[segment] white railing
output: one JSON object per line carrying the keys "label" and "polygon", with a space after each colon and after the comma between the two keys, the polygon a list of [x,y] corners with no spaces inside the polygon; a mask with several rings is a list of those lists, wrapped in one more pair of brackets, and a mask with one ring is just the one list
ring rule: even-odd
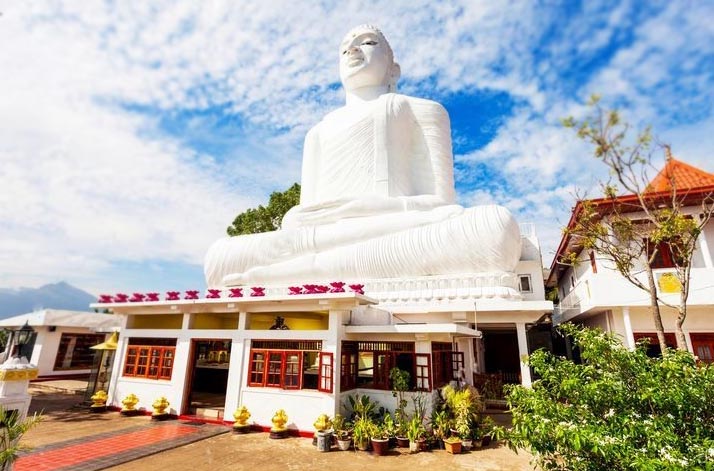
{"label": "white railing", "polygon": [[[518,281],[515,273],[480,273],[449,275],[379,279],[371,279],[358,282],[348,281],[344,286],[344,292],[353,292],[349,285],[363,285],[364,294],[386,304],[393,302],[412,303],[473,299],[493,298],[510,299],[521,299],[522,297],[518,289]],[[283,296],[289,293],[289,285],[273,285],[265,287],[265,296]],[[243,296],[248,296],[252,288],[244,288]],[[320,283],[328,288],[330,283]],[[303,296],[302,293],[295,296]]]}

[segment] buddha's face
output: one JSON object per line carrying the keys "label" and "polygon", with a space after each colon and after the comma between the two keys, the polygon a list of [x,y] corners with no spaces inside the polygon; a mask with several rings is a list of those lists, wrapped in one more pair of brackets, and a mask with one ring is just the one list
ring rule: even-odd
{"label": "buddha's face", "polygon": [[346,90],[354,90],[364,87],[371,86],[388,85],[390,71],[393,64],[393,59],[386,41],[382,35],[372,30],[364,28],[359,28],[349,32],[342,42],[340,48],[340,78]]}

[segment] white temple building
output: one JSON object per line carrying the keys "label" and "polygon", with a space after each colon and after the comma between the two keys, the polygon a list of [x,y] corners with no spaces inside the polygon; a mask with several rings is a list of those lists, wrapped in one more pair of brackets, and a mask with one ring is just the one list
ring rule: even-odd
{"label": "white temple building", "polygon": [[533,225],[518,225],[507,209],[497,206],[462,207],[455,204],[450,128],[447,112],[437,103],[394,93],[399,70],[385,37],[374,27],[364,25],[351,30],[340,45],[340,74],[347,98],[345,106],[329,114],[308,133],[304,146],[301,203],[286,214],[280,231],[221,239],[209,249],[205,264],[207,293],[106,297],[93,307],[108,308],[123,318],[108,403],[117,407],[128,394],[137,394],[144,409],[160,396],[167,397],[173,414],[229,420],[239,404],[248,407],[254,425],[268,427],[277,409],[285,409],[292,430],[312,434],[314,421],[321,412],[333,416],[351,393],[367,394],[392,411],[396,402],[390,391],[389,372],[394,366],[410,372],[410,390],[429,392],[453,380],[472,383],[487,373],[506,381],[530,384],[530,371],[519,359],[528,353],[528,330],[552,312],[552,302],[545,301],[540,248]]}
{"label": "white temple building", "polygon": [[[650,354],[659,354],[660,350],[650,308],[649,295],[626,280],[614,267],[611,261],[595,251],[586,250],[573,238],[565,235],[561,240],[546,281],[548,286],[557,289],[560,302],[552,321],[556,324],[569,321],[613,333],[622,338],[624,344],[632,348],[639,339],[650,339]],[[714,320],[711,315],[714,303],[714,221],[708,220],[697,240],[691,263],[691,277],[686,320],[682,327],[688,350],[705,362],[714,362]],[[703,217],[702,202],[711,200],[714,189],[714,175],[687,164],[669,155],[665,166],[649,185],[652,190],[651,199],[661,198],[669,204],[673,180],[683,203],[682,212],[697,220]],[[652,263],[658,295],[674,305],[678,304],[681,287],[672,275],[675,269],[672,253],[665,243],[660,245],[658,255]],[[675,329],[677,311],[660,303],[662,320],[668,347],[676,348]],[[571,252],[577,253],[580,263],[574,267],[558,263],[561,257]],[[608,217],[608,202],[604,200],[589,201],[600,206],[602,217]],[[575,225],[577,213],[582,209],[583,202],[577,202],[568,226]],[[627,214],[632,220],[643,219],[643,214],[633,207]],[[624,202],[634,199],[636,195],[623,195],[617,199]],[[639,276],[644,280],[644,269]]]}

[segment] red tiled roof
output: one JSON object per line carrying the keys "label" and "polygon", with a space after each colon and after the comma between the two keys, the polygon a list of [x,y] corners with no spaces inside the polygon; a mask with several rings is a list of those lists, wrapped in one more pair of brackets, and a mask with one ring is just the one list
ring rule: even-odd
{"label": "red tiled roof", "polygon": [[672,188],[672,181],[674,181],[677,190],[693,189],[706,186],[714,185],[714,174],[709,173],[678,160],[670,156],[667,161],[665,166],[649,184],[649,190],[655,192],[670,191]]}

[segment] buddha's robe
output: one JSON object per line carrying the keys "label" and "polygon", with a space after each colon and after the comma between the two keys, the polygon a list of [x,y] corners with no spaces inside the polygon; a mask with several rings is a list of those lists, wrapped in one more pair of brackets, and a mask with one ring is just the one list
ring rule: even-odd
{"label": "buddha's robe", "polygon": [[520,256],[520,235],[516,222],[504,207],[488,206],[465,209],[454,204],[453,164],[448,116],[443,107],[435,102],[393,94],[386,94],[373,101],[342,108],[328,115],[306,135],[303,162],[301,203],[285,215],[282,230],[222,239],[210,248],[204,265],[208,287],[253,283],[294,283],[336,280],[355,280],[444,274],[512,271]]}

